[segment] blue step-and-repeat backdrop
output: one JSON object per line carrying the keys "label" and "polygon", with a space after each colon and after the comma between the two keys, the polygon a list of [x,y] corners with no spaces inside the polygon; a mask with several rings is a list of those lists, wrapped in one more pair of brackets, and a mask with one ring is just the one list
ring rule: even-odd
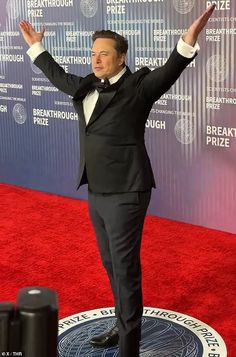
{"label": "blue step-and-repeat backdrop", "polygon": [[76,180],[78,173],[79,152],[78,131],[78,116],[74,111],[70,98],[53,87],[44,76],[30,61],[26,53],[27,47],[19,32],[19,21],[27,18],[37,29],[46,26],[45,46],[65,70],[80,75],[85,75],[91,71],[90,61],[91,35],[95,30],[104,28],[114,30],[128,38],[130,46],[127,58],[127,63],[133,72],[144,65],[154,69],[164,64],[183,31],[212,3],[216,3],[216,9],[207,26],[199,38],[201,50],[198,56],[185,71],[180,79],[160,100],[155,103],[146,124],[146,142],[158,187],[153,192],[149,213],[160,216],[236,233],[236,75],[235,66],[236,5],[235,0],[219,0],[215,1],[195,0],[1,0],[0,7],[0,181],[72,197],[86,198],[86,186],[76,192]]}

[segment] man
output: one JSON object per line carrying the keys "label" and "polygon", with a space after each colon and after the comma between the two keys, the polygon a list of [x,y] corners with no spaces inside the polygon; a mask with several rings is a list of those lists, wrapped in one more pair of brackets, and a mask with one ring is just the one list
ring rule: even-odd
{"label": "man", "polygon": [[128,47],[126,39],[111,31],[98,31],[93,35],[92,58],[92,73],[83,78],[75,75],[65,73],[41,44],[44,34],[44,29],[40,32],[36,32],[28,21],[21,21],[20,26],[23,37],[30,47],[28,54],[34,62],[57,88],[73,97],[73,102],[80,119],[80,174],[77,187],[88,182],[88,195],[89,211],[94,228],[103,264],[109,277],[114,297],[117,322],[114,328],[102,335],[93,337],[90,342],[93,346],[108,347],[119,343],[119,356],[124,357],[139,357],[139,343],[141,336],[141,320],[143,308],[141,282],[140,249],[143,224],[152,189],[155,185],[153,174],[144,141],[145,123],[154,102],[167,91],[197,54],[199,47],[196,43],[199,34],[206,24],[214,9],[214,5],[208,8],[190,27],[182,37],[165,65],[152,71],[145,67],[132,74],[125,64],[125,58]]}

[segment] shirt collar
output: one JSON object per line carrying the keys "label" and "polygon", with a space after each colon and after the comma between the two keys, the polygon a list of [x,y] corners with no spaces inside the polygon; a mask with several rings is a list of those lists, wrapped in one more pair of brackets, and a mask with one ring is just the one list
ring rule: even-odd
{"label": "shirt collar", "polygon": [[126,71],[126,65],[118,74],[110,78],[109,81],[111,85],[117,82],[122,76]]}

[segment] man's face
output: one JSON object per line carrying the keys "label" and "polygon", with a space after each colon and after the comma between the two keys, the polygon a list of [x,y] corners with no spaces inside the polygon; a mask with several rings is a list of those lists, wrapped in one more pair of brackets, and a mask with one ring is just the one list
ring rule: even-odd
{"label": "man's face", "polygon": [[119,54],[115,48],[115,40],[107,38],[99,38],[94,41],[92,48],[92,69],[96,77],[101,79],[108,78],[108,79],[116,75],[122,70],[125,59],[125,54]]}

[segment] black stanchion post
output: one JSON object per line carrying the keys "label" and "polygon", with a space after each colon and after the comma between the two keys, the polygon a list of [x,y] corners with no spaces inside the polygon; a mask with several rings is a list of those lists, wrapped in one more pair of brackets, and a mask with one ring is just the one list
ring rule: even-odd
{"label": "black stanchion post", "polygon": [[14,313],[14,306],[12,303],[8,302],[3,302],[1,303],[0,304],[0,352],[4,352],[9,351],[9,345],[10,327],[10,322],[13,317]]}
{"label": "black stanchion post", "polygon": [[55,291],[51,289],[39,287],[28,287],[20,290],[18,296],[16,307],[16,315],[20,322],[21,330],[21,349],[24,357],[57,357],[57,343],[58,321],[58,309],[57,296]]}

